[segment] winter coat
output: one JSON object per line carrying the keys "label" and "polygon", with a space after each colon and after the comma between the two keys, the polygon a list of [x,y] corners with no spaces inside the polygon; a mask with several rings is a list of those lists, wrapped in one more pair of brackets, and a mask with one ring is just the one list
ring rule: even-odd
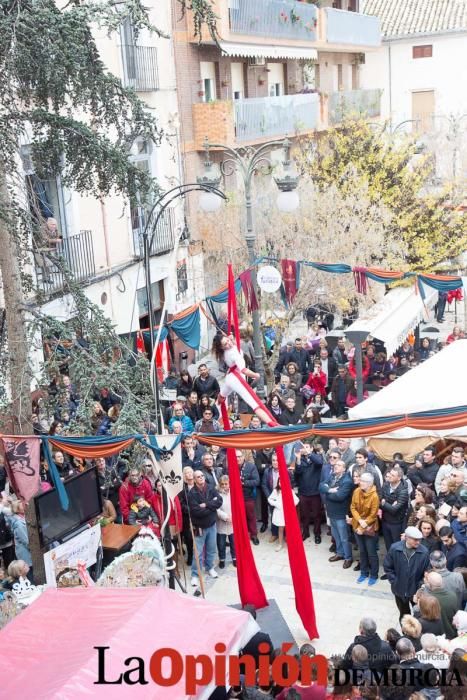
{"label": "winter coat", "polygon": [[294,474],[299,496],[311,496],[319,494],[319,486],[321,478],[321,473],[323,465],[323,456],[312,452],[308,454],[300,456],[300,464],[296,463]]}
{"label": "winter coat", "polygon": [[244,500],[256,500],[256,490],[260,483],[259,473],[254,463],[245,461],[240,471],[240,476],[242,484]]}
{"label": "winter coat", "polygon": [[358,635],[354,638],[354,642],[349,646],[344,656],[344,670],[353,669],[353,664],[351,656],[354,646],[361,645],[367,649],[368,653],[368,660],[370,668],[376,671],[381,671],[389,667],[393,664],[397,663],[397,657],[387,642],[381,639],[379,635],[376,633],[369,635]]}
{"label": "winter coat", "polygon": [[174,416],[170,419],[168,426],[170,432],[174,422],[180,422],[182,426],[182,431],[186,433],[193,432],[194,428],[193,422],[189,416],[185,415],[180,417]]}
{"label": "winter coat", "polygon": [[424,574],[430,566],[430,562],[428,550],[422,545],[419,545],[410,558],[407,556],[405,543],[401,541],[393,544],[390,548],[385,557],[383,565],[385,573],[390,583],[393,594],[399,597],[407,599],[412,598],[420,586],[423,580]]}
{"label": "winter coat", "polygon": [[204,453],[205,453],[205,449],[199,445],[197,445],[194,451],[193,460],[189,457],[185,448],[182,448],[181,452],[182,456],[182,467],[190,466],[194,469],[201,469],[201,459]]}
{"label": "winter coat", "polygon": [[[349,474],[345,473],[337,480],[332,473],[329,478],[321,482],[319,488],[324,497],[324,501],[328,517],[332,520],[345,520],[349,510],[349,506],[352,498],[353,482]],[[337,491],[330,494],[329,489],[337,486]]]}
{"label": "winter coat", "polygon": [[[183,525],[183,520],[181,504],[178,496],[176,496],[171,507],[168,523],[168,525],[174,528],[175,533],[181,532]],[[161,527],[166,517],[166,512],[162,495],[154,491],[152,505],[161,525]]]}
{"label": "winter coat", "polygon": [[[201,489],[195,485],[190,491],[188,495],[188,499],[193,527],[205,529],[210,527],[216,523],[217,517],[217,511],[222,505],[222,499],[217,490],[206,484],[205,488]],[[206,507],[201,507],[204,503]]]}
{"label": "winter coat", "polygon": [[230,490],[229,493],[219,492],[219,494],[222,500],[222,505],[217,511],[217,534],[229,535],[233,534],[232,512],[231,497]]}
{"label": "winter coat", "polygon": [[360,487],[356,488],[353,494],[350,509],[352,517],[352,527],[354,531],[358,533],[361,528],[359,524],[359,520],[365,520],[368,527],[373,526],[376,532],[379,528],[378,518],[379,500],[376,487],[373,485],[368,491],[364,492]]}
{"label": "winter coat", "polygon": [[220,467],[213,466],[213,470],[210,470],[203,467],[202,471],[205,477],[207,483],[212,487],[217,488],[219,480],[224,473],[222,468]]}
{"label": "winter coat", "polygon": [[402,479],[398,486],[392,491],[389,483],[385,481],[382,488],[381,499],[382,521],[388,524],[401,524],[405,522],[407,514],[409,499],[407,484]]}
{"label": "winter coat", "polygon": [[128,523],[128,519],[131,507],[135,500],[136,495],[144,498],[148,503],[152,503],[153,492],[150,481],[146,478],[142,478],[139,484],[137,485],[132,484],[127,478],[120,488],[119,493],[119,503],[124,523]]}
{"label": "winter coat", "polygon": [[318,393],[322,396],[326,396],[326,390],[327,378],[326,374],[321,370],[318,375],[311,373],[305,385],[306,386],[311,388],[314,394]]}
{"label": "winter coat", "polygon": [[465,544],[460,542],[456,542],[452,547],[448,548],[445,545],[441,545],[441,549],[444,553],[446,557],[447,561],[447,569],[450,571],[454,571],[455,568],[460,568],[467,567],[467,548]]}
{"label": "winter coat", "polygon": [[[285,521],[283,505],[282,492],[275,488],[271,494],[268,499],[268,503],[274,508],[272,516],[272,524],[278,527],[285,527]],[[299,500],[295,493],[292,490],[292,495],[294,500],[294,504],[297,505]]]}
{"label": "winter coat", "polygon": [[8,523],[13,534],[15,549],[16,559],[25,561],[30,566],[32,566],[32,560],[29,545],[29,540],[26,522],[24,517],[14,514],[7,516]]}
{"label": "winter coat", "polygon": [[156,513],[152,507],[148,505],[138,510],[131,506],[128,517],[128,524],[133,525],[140,524],[144,525],[148,525],[151,523],[158,523],[158,517]]}
{"label": "winter coat", "polygon": [[216,378],[210,375],[205,379],[201,378],[200,376],[196,377],[193,383],[193,389],[198,392],[198,397],[201,398],[201,396],[206,395],[211,399],[216,399],[220,391],[220,387],[218,382]]}
{"label": "winter coat", "polygon": [[440,467],[435,461],[432,465],[425,465],[421,468],[412,468],[408,470],[408,477],[412,483],[415,488],[419,483],[424,483],[430,486],[430,488],[434,489],[435,480]]}

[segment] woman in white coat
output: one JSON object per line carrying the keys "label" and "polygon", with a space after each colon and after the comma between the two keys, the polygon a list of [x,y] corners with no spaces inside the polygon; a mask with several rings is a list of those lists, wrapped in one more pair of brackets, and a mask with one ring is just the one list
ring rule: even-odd
{"label": "woman in white coat", "polygon": [[[279,479],[276,486],[273,490],[268,498],[269,504],[274,508],[272,516],[272,524],[278,527],[278,544],[275,549],[275,551],[280,551],[284,545],[284,532],[285,522],[281,489],[280,483],[280,479]],[[297,505],[299,500],[294,491],[292,493],[294,500],[294,504]]]}

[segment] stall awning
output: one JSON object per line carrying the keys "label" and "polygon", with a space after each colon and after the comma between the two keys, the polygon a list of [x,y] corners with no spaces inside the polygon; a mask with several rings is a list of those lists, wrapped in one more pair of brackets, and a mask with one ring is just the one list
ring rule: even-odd
{"label": "stall awning", "polygon": [[436,303],[438,294],[435,290],[425,287],[426,298],[423,303],[421,296],[412,288],[397,288],[389,291],[382,300],[369,309],[345,331],[362,331],[383,342],[389,355],[399,348],[406,338],[411,329],[415,329],[422,320],[427,320],[426,309],[431,309]]}
{"label": "stall awning", "polygon": [[300,47],[274,46],[236,43],[226,42],[220,42],[221,50],[230,56],[249,57],[253,58],[256,57],[287,59],[296,59],[317,60],[317,52],[314,48]]}

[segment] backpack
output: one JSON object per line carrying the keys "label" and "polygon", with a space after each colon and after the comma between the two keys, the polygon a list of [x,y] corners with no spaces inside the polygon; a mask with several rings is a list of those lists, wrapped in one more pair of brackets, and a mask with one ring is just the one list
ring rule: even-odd
{"label": "backpack", "polygon": [[9,526],[3,513],[0,513],[0,547],[7,545],[13,541],[13,535],[11,530]]}

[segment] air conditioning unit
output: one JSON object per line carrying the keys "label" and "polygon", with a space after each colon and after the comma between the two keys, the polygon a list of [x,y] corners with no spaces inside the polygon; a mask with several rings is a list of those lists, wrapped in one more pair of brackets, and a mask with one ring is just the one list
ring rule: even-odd
{"label": "air conditioning unit", "polygon": [[250,57],[248,63],[249,67],[265,66],[266,64],[266,58],[264,57]]}

